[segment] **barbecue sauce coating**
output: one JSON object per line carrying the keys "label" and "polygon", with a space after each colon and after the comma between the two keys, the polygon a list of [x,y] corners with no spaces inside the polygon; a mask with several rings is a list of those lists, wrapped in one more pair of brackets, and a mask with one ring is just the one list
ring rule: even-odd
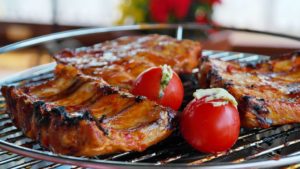
{"label": "barbecue sauce coating", "polygon": [[40,85],[29,87],[8,87],[4,86],[1,90],[5,99],[9,114],[15,125],[23,131],[25,135],[35,140],[40,142],[42,146],[51,150],[57,153],[79,156],[93,156],[97,155],[128,151],[143,151],[148,147],[159,142],[169,136],[173,130],[174,120],[176,116],[176,112],[168,108],[163,107],[141,96],[134,96],[109,85],[100,78],[95,78],[83,75],[78,70],[71,66],[58,65],[56,69],[56,78]]}
{"label": "barbecue sauce coating", "polygon": [[45,147],[57,153],[81,156],[91,156],[128,151],[142,151],[169,136],[176,124],[176,112],[168,108],[163,107],[141,96],[134,96],[126,92],[131,89],[132,83],[140,73],[151,67],[167,64],[178,73],[190,73],[197,66],[201,51],[201,46],[199,42],[188,40],[179,40],[163,35],[149,35],[145,36],[134,36],[122,37],[115,40],[104,42],[93,46],[74,49],[65,49],[54,56],[58,64],[55,73],[55,79],[39,85],[30,87],[2,87],[2,92],[6,102],[8,111],[15,125],[19,128],[29,137],[40,142]]}
{"label": "barbecue sauce coating", "polygon": [[295,53],[288,55],[284,55],[264,63],[248,65],[243,66],[237,63],[231,62],[227,62],[216,59],[202,59],[202,63],[199,67],[199,82],[202,87],[221,87],[227,89],[229,93],[233,95],[237,100],[239,104],[238,108],[240,113],[241,121],[242,126],[250,128],[267,128],[274,125],[282,125],[284,124],[300,122],[300,102],[299,98],[300,90],[300,60],[299,53]]}
{"label": "barbecue sauce coating", "polygon": [[199,42],[188,40],[177,40],[169,36],[153,34],[154,35],[140,36],[133,36],[123,37],[113,40],[97,44],[91,47],[85,47],[72,50],[71,49],[67,49],[54,56],[58,63],[68,65],[72,65],[81,70],[84,74],[96,77],[101,77],[111,85],[116,86],[130,90],[134,81],[140,73],[149,68],[166,64],[172,67],[172,68],[177,74],[184,73],[191,73],[194,68],[198,65],[198,60],[201,54],[201,46]]}

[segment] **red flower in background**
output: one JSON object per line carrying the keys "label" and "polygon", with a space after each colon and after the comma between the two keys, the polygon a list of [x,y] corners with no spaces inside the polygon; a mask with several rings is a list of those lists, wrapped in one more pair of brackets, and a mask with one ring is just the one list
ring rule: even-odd
{"label": "red flower in background", "polygon": [[173,15],[174,15],[176,19],[180,20],[184,18],[188,13],[189,8],[191,3],[191,0],[150,0],[150,5],[149,3],[150,11],[150,15],[153,20],[157,22],[167,22],[169,18]]}
{"label": "red flower in background", "polygon": [[177,19],[184,19],[184,18],[188,13],[190,7],[191,1],[192,0],[168,0],[172,2],[174,15],[175,15]]}
{"label": "red flower in background", "polygon": [[168,10],[169,12],[168,1],[170,0],[150,0],[149,8],[150,10],[150,14],[152,19],[157,22],[167,22],[168,18]]}
{"label": "red flower in background", "polygon": [[201,0],[199,1],[210,5],[219,4],[221,3],[221,0]]}
{"label": "red flower in background", "polygon": [[212,19],[211,21],[213,10],[213,6],[221,3],[221,0],[130,0],[126,1],[121,1],[123,2],[121,6],[122,15],[117,24],[127,24],[131,22],[136,23],[154,22],[163,23],[175,23],[179,21],[204,23],[202,24],[212,23]]}

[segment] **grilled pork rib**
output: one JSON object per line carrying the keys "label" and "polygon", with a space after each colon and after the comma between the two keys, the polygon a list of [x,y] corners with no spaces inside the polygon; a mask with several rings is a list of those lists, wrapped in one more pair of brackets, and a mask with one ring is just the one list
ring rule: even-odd
{"label": "grilled pork rib", "polygon": [[65,50],[54,56],[57,62],[63,64],[72,65],[81,70],[84,74],[102,78],[110,84],[114,86],[118,86],[122,88],[130,89],[133,82],[140,73],[151,67],[166,64],[170,65],[176,73],[189,73],[197,66],[200,55],[201,46],[199,42],[188,40],[177,40],[168,36],[162,35],[149,35],[145,36],[136,36],[122,37],[115,40],[103,42],[104,43],[97,44],[91,47],[85,47],[72,50]]}
{"label": "grilled pork rib", "polygon": [[148,147],[166,138],[172,131],[172,127],[176,113],[172,110],[161,106],[140,96],[134,96],[128,93],[120,91],[116,88],[110,86],[100,78],[92,78],[78,73],[76,69],[70,66],[65,66],[59,65],[56,69],[56,78],[40,85],[29,87],[2,87],[1,90],[7,104],[8,112],[16,126],[21,129],[29,137],[40,142],[41,145],[57,153],[81,156],[91,156],[126,151],[143,151]]}
{"label": "grilled pork rib", "polygon": [[267,128],[273,125],[279,125],[291,123],[300,122],[300,101],[299,97],[300,91],[300,58],[298,54],[274,59],[265,63],[258,64],[254,67],[242,66],[238,63],[221,61],[216,59],[212,59],[204,58],[200,66],[199,79],[200,86],[205,88],[212,87],[221,87],[227,89],[237,100],[239,104],[238,107],[240,113],[242,126],[250,128],[258,127],[261,128]]}

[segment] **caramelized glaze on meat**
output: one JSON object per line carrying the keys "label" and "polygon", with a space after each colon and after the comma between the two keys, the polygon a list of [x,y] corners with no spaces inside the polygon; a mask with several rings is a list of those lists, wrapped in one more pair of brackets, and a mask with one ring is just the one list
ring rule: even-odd
{"label": "caramelized glaze on meat", "polygon": [[1,91],[5,98],[9,114],[16,126],[20,128],[29,137],[40,142],[41,145],[57,153],[81,156],[91,156],[126,151],[143,151],[148,147],[164,139],[172,132],[174,119],[176,114],[173,110],[161,106],[140,96],[134,96],[128,93],[120,91],[116,88],[110,86],[100,78],[93,78],[78,73],[76,69],[70,66],[59,65],[56,69],[56,78],[40,85],[29,87],[2,87]]}
{"label": "caramelized glaze on meat", "polygon": [[300,58],[298,54],[280,57],[265,63],[258,64],[254,67],[242,66],[237,63],[221,61],[216,59],[204,59],[200,66],[199,80],[201,87],[221,87],[227,89],[237,100],[239,104],[238,108],[241,115],[242,126],[251,128],[255,127],[266,128],[275,125],[279,125],[291,123],[300,122]]}
{"label": "caramelized glaze on meat", "polygon": [[101,77],[110,84],[114,86],[118,86],[123,88],[130,89],[132,83],[141,72],[151,67],[166,64],[170,65],[177,73],[187,73],[197,66],[201,48],[200,43],[189,40],[177,40],[168,36],[162,35],[149,35],[145,36],[131,36],[118,38],[118,39],[97,44],[91,47],[85,47],[72,50],[65,50],[56,55],[55,58],[60,64],[70,64],[81,70],[85,74],[97,77]]}

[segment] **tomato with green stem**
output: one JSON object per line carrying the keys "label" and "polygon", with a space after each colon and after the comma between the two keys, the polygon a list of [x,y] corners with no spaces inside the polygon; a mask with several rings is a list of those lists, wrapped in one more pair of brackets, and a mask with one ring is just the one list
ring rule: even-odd
{"label": "tomato with green stem", "polygon": [[135,95],[140,95],[145,96],[151,100],[156,101],[157,103],[167,107],[169,107],[175,110],[178,110],[181,106],[184,94],[184,91],[182,83],[179,77],[169,66],[165,65],[164,66],[151,68],[143,72],[139,75],[134,83],[133,87],[132,92]]}
{"label": "tomato with green stem", "polygon": [[183,136],[188,143],[193,147],[198,150],[202,152],[209,153],[215,153],[225,151],[229,149],[234,145],[238,138],[240,130],[240,121],[239,114],[237,108],[237,103],[233,97],[227,91],[223,89],[218,88],[216,89],[202,89],[198,90],[194,93],[195,99],[190,102],[185,108],[180,118],[180,130]]}

